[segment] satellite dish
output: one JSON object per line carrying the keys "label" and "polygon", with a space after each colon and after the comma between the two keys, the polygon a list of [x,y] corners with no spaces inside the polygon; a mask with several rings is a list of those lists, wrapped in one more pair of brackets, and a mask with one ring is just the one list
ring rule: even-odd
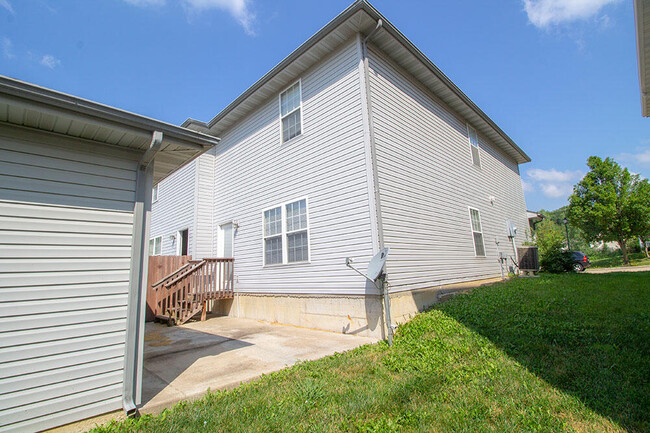
{"label": "satellite dish", "polygon": [[511,238],[514,238],[516,235],[517,231],[517,227],[508,219],[506,219],[507,231],[507,236]]}
{"label": "satellite dish", "polygon": [[385,248],[377,253],[371,260],[368,265],[367,272],[367,278],[373,281],[377,280],[377,279],[381,274],[387,258],[389,252],[389,248]]}

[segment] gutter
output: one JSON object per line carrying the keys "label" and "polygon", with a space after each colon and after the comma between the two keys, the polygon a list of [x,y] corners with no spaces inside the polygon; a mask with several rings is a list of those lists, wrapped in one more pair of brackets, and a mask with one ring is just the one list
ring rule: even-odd
{"label": "gutter", "polygon": [[[458,98],[512,148],[519,156],[518,163],[531,162],[530,157],[500,128],[434,64],[375,8],[365,0],[358,0],[337,16],[256,82],[207,123],[207,127],[211,129],[247,99],[260,89],[297,59],[358,12],[362,10],[376,21],[382,21],[382,27],[431,72]],[[189,119],[184,124],[192,124],[193,120]]]}
{"label": "gutter", "polygon": [[322,28],[315,34],[285,58],[232,102],[212,119],[207,124],[208,128],[211,128],[250,96],[258,90],[304,53],[311,48],[348,18],[349,16],[366,7],[367,3],[363,0],[359,0],[350,6]]}
{"label": "gutter", "polygon": [[110,127],[117,130],[126,131],[147,138],[151,137],[151,131],[159,131],[165,134],[165,142],[202,151],[207,147],[214,146],[220,142],[218,138],[204,133],[191,130],[105,105],[4,76],[0,76],[0,102],[23,107],[32,110],[79,120],[98,126]]}
{"label": "gutter", "polygon": [[365,0],[360,0],[363,4],[363,9],[377,20],[385,20],[384,29],[389,33],[413,55],[420,61],[446,86],[473,111],[507,142],[514,149],[515,149],[526,162],[532,161],[525,152],[515,144],[513,140],[500,128],[466,95],[432,62],[411,42],[395,27],[385,19],[381,13]]}
{"label": "gutter", "polygon": [[156,155],[160,150],[163,140],[163,133],[155,130],[151,135],[151,143],[139,161],[136,176],[136,192],[133,217],[134,223],[132,235],[132,251],[130,267],[129,289],[127,313],[127,327],[125,347],[123,390],[123,407],[128,417],[139,416],[138,407],[141,401],[143,358],[144,344],[147,272],[148,272],[148,241],[150,216],[152,200],[151,191],[153,184],[154,160]]}

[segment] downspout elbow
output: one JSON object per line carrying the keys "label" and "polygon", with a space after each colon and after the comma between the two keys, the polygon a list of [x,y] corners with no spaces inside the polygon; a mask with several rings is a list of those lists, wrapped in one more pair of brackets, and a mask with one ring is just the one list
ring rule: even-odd
{"label": "downspout elbow", "polygon": [[149,147],[142,156],[139,162],[139,167],[142,169],[146,169],[148,165],[152,162],[155,156],[159,151],[161,147],[163,139],[163,133],[159,131],[154,131],[152,134],[152,139]]}
{"label": "downspout elbow", "polygon": [[379,19],[376,26],[363,40],[363,44],[364,46],[368,43],[366,42],[371,39],[377,31],[383,27],[383,21],[380,19]]}

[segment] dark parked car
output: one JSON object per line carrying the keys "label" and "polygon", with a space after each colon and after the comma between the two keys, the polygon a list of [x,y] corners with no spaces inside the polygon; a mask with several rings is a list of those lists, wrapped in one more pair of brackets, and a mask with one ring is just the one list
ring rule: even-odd
{"label": "dark parked car", "polygon": [[585,268],[590,267],[591,263],[588,258],[584,253],[576,251],[572,251],[571,254],[573,261],[573,269],[577,272],[581,272],[585,270]]}

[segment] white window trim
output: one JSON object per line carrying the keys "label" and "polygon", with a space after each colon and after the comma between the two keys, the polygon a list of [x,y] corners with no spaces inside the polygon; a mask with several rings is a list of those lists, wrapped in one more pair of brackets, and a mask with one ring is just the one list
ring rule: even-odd
{"label": "white window trim", "polygon": [[[157,184],[152,187],[152,203],[154,203],[158,201],[159,197],[159,184]],[[155,196],[154,194],[155,191]]]}
{"label": "white window trim", "polygon": [[[470,225],[471,239],[475,254],[475,257],[487,257],[487,252],[485,246],[485,238],[480,210],[479,209],[468,206],[468,212]],[[474,238],[474,233],[481,233],[482,237],[480,238],[482,239],[484,255],[478,255],[476,249]],[[481,230],[480,232],[475,232],[473,227],[472,220],[472,216],[471,211],[473,210],[477,211]]]}
{"label": "white window trim", "polygon": [[[479,169],[480,169],[482,165],[481,160],[481,153],[479,143],[479,138],[477,130],[468,123],[466,123],[467,131],[467,135],[468,141],[470,148],[470,159],[471,165]],[[478,164],[474,164],[472,149],[474,146],[477,150],[478,160]],[[471,136],[471,131],[473,131],[476,137],[477,143],[475,147],[473,143],[472,145]]]}
{"label": "white window trim", "polygon": [[[150,238],[150,244],[152,240],[153,242],[153,248],[151,249],[150,256],[155,256],[162,255],[162,236],[155,236],[157,237]],[[155,253],[155,245],[157,238],[159,241],[160,249],[160,253],[158,254]]]}
{"label": "white window trim", "polygon": [[181,243],[181,232],[187,230],[188,234],[188,236],[187,255],[190,255],[189,228],[182,228],[184,229],[179,229],[176,233],[176,245],[175,252],[176,250],[176,255],[179,256],[181,255],[180,247]]}
{"label": "white window trim", "polygon": [[[281,145],[289,143],[300,137],[305,133],[303,117],[303,107],[302,88],[302,84],[301,79],[297,79],[299,80],[293,82],[288,86],[284,89],[279,92],[278,97],[279,118],[280,140]],[[283,116],[282,114],[281,95],[295,85],[297,82],[299,86],[300,104],[301,105]],[[300,110],[300,114],[301,132],[297,135],[288,140],[284,141],[283,136],[283,119],[288,116],[295,112],[296,110]]]}
{"label": "white window trim", "polygon": [[[271,206],[262,210],[262,265],[264,268],[268,268],[306,264],[311,263],[311,240],[310,219],[309,196],[305,196],[290,200],[278,205]],[[288,262],[288,244],[287,235],[294,232],[303,231],[306,229],[296,230],[292,232],[287,232],[286,227],[286,205],[295,202],[305,200],[306,204],[307,224],[307,240],[308,256],[307,260],[292,262]],[[278,208],[276,207],[281,207],[281,220],[282,228],[281,232],[282,246],[282,263],[268,264],[265,263],[266,252],[265,250],[266,244],[265,240],[266,236],[264,231],[265,229],[265,224],[264,215],[266,211]]]}

